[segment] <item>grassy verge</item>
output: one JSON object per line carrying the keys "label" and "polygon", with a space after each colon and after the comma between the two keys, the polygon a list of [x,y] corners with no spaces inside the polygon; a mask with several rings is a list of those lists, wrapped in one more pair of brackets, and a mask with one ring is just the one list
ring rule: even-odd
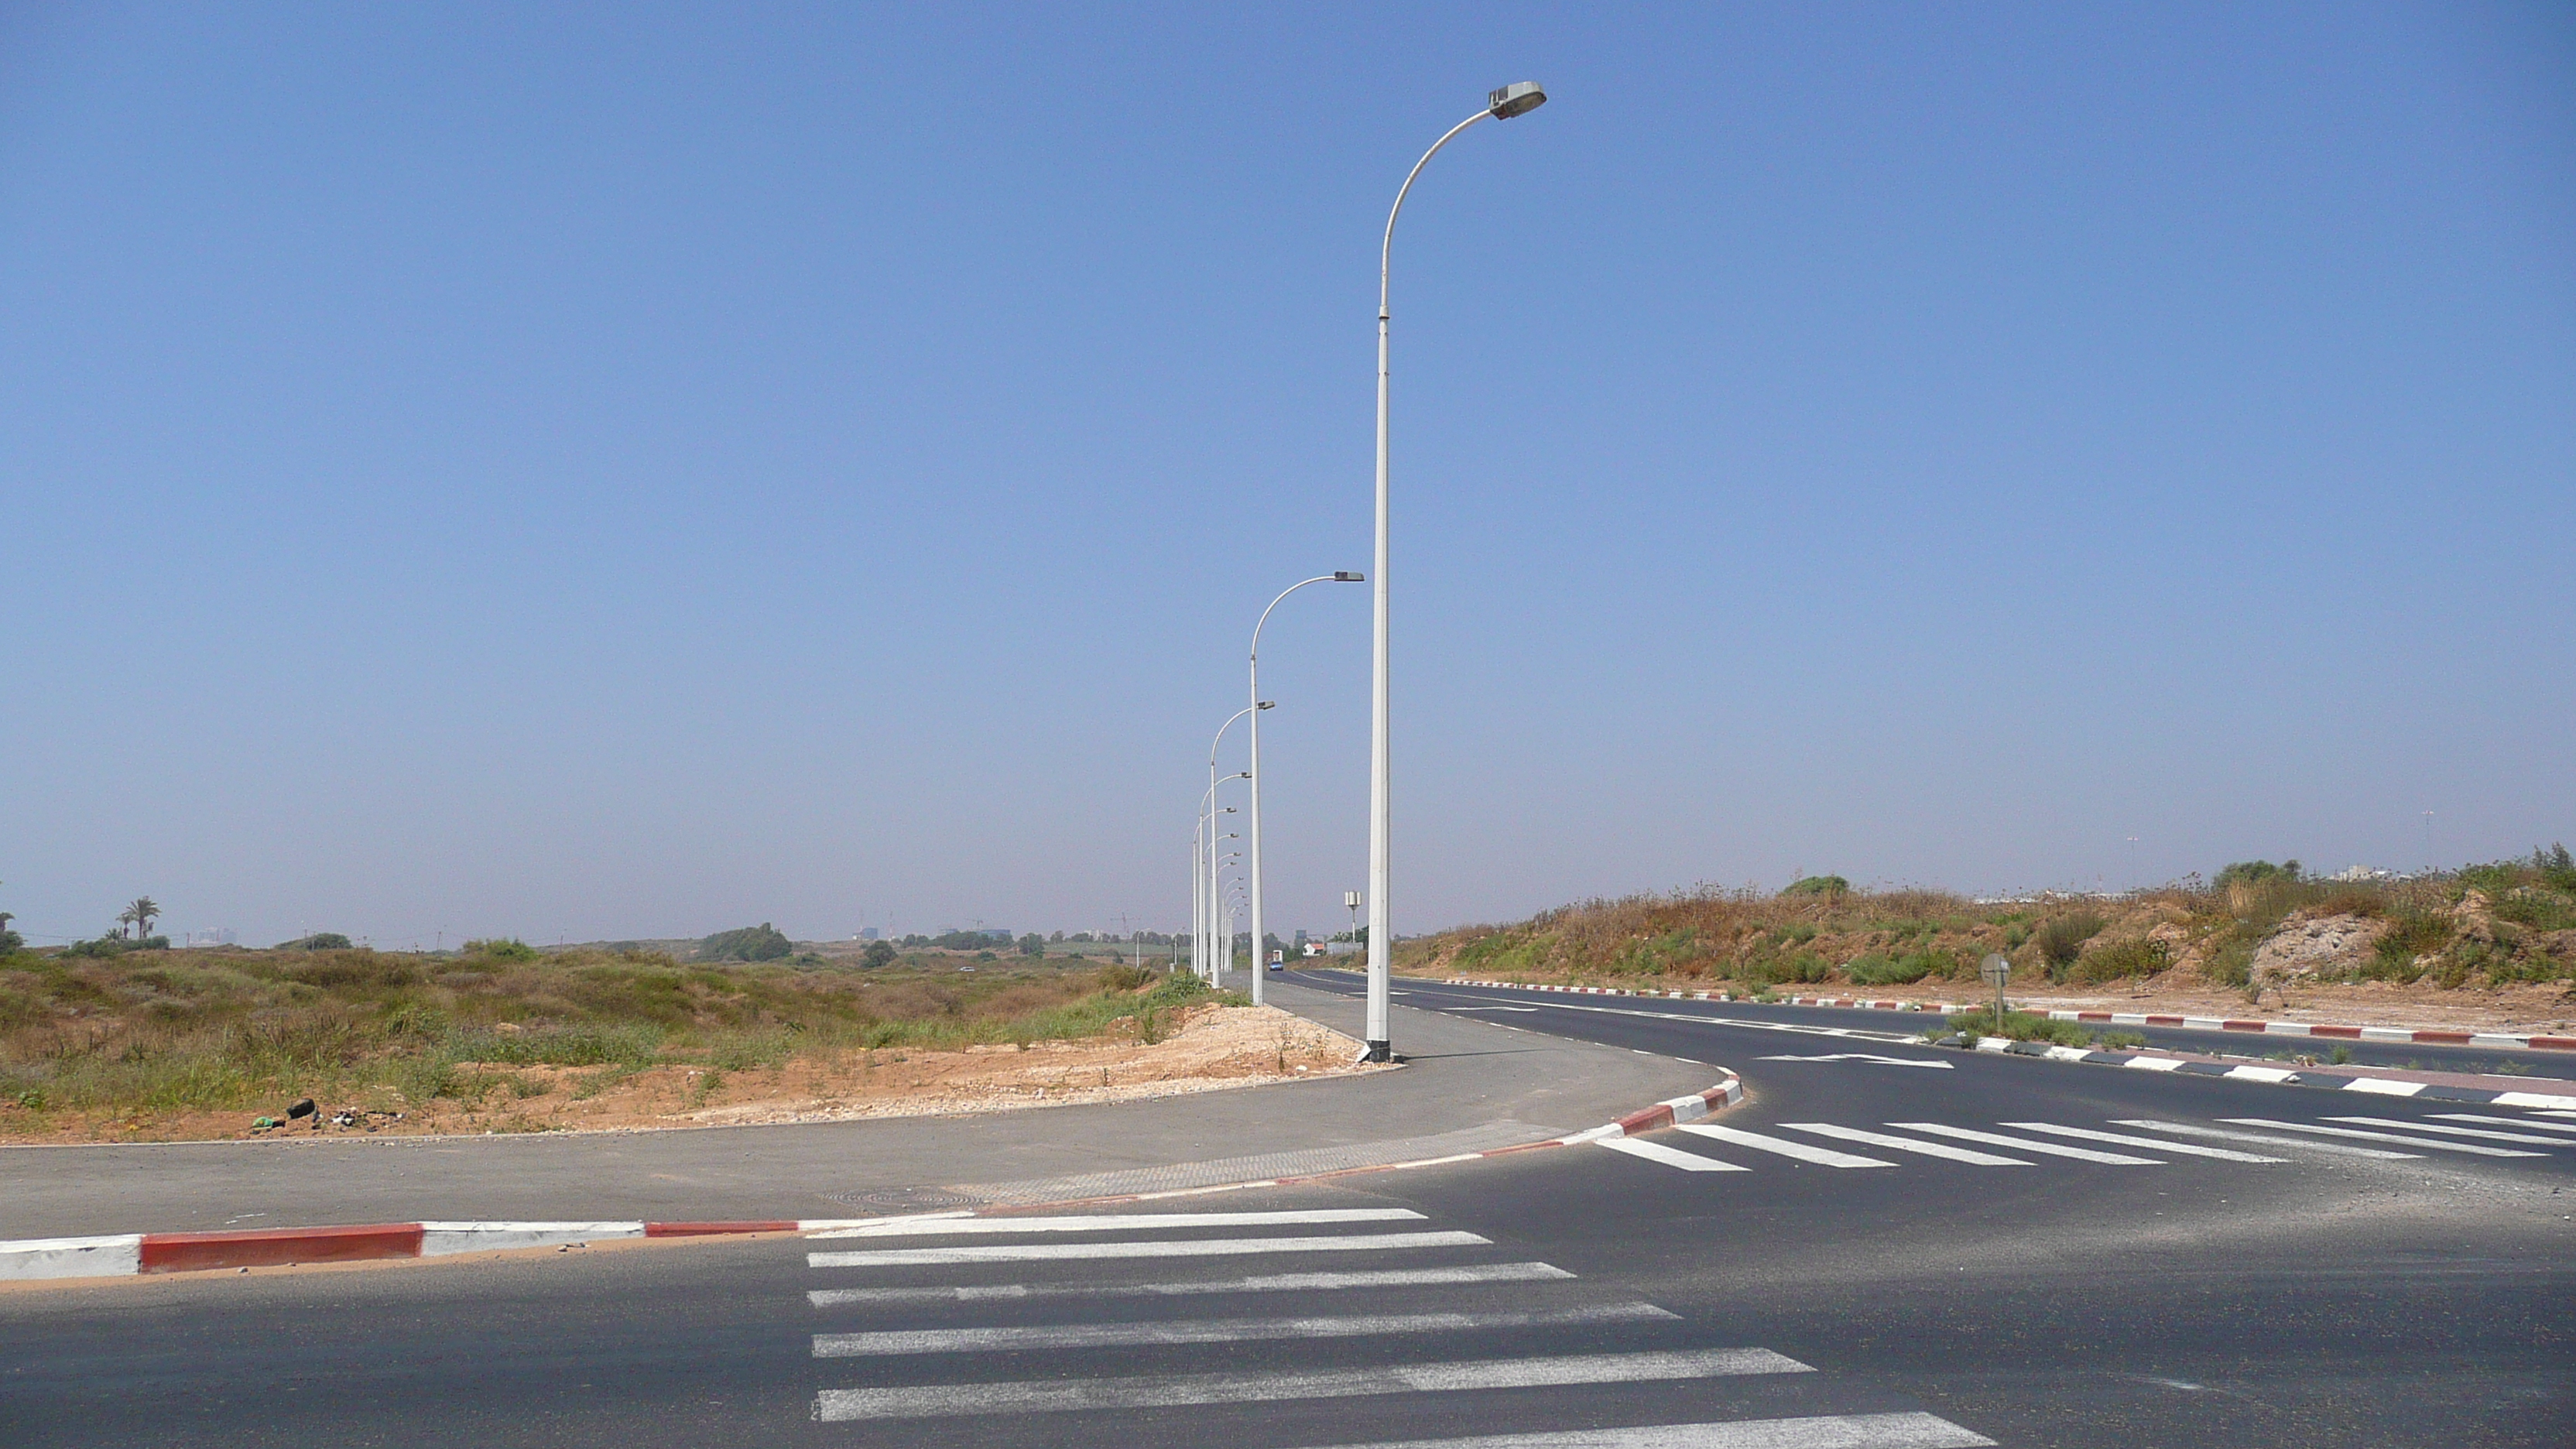
{"label": "grassy verge", "polygon": [[261,1107],[301,1098],[400,1105],[532,1094],[517,1069],[535,1066],[586,1068],[580,1092],[592,1096],[649,1067],[683,1064],[700,1069],[710,1092],[723,1074],[777,1066],[802,1056],[907,1047],[933,1050],[1122,1034],[1154,1042],[1185,1007],[1236,998],[1208,992],[1194,977],[1146,973],[1127,966],[1040,962],[964,974],[932,957],[872,970],[682,962],[650,952],[583,951],[544,955],[506,941],[467,955],[417,955],[366,951],[136,951],[102,958],[15,954],[0,959],[0,1109],[15,1130],[40,1131],[53,1113],[135,1114]]}

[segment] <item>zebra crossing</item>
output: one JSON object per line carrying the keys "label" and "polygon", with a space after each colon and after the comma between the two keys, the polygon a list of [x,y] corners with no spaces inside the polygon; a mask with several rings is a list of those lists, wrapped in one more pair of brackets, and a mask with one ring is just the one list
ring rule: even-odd
{"label": "zebra crossing", "polygon": [[[955,1443],[962,1423],[978,1444],[1135,1444],[1157,1411],[1187,1408],[1258,1425],[1302,1405],[1366,1398],[1364,1432],[1292,1441],[1320,1449],[1534,1449],[1964,1449],[1996,1442],[1931,1413],[1899,1410],[1821,1369],[1763,1346],[1724,1343],[1671,1309],[1590,1284],[1557,1264],[1514,1258],[1481,1233],[1438,1225],[1411,1208],[999,1216],[923,1215],[808,1234],[812,1357],[823,1373],[810,1409],[817,1424],[850,1426],[868,1443]],[[1200,1420],[1193,1439],[1226,1437],[1227,1418]],[[1798,1412],[1747,1415],[1750,1402]],[[1863,1411],[1830,1413],[1838,1393]],[[1696,1418],[1685,1411],[1695,1394],[1710,1411]],[[1725,1384],[1764,1385],[1757,1400]],[[1463,1415],[1483,1431],[1462,1438]],[[1389,1441],[1419,1426],[1431,1435]],[[1307,1415],[1278,1423],[1334,1422]]]}
{"label": "zebra crossing", "polygon": [[[1636,1138],[1603,1138],[1594,1145],[1658,1166],[1694,1172],[1745,1172],[1767,1165],[1765,1159],[1836,1169],[1896,1168],[1912,1157],[1977,1168],[2032,1167],[2051,1159],[2118,1167],[2158,1167],[2180,1158],[2258,1165],[2292,1164],[2324,1156],[2396,1161],[2431,1157],[2546,1160],[2576,1149],[2576,1113],[2509,1117],[2453,1111],[2419,1119],[2342,1113],[2307,1122],[2260,1117],[2228,1117],[2205,1123],[2143,1118],[2111,1119],[2099,1127],[2022,1119],[1973,1127],[1934,1121],[1896,1121],[1865,1126],[1810,1121],[1780,1122],[1759,1130],[1709,1123],[1681,1124],[1676,1132],[1749,1156],[1722,1155]],[[1809,1138],[1823,1138],[1849,1147],[1822,1146]]]}

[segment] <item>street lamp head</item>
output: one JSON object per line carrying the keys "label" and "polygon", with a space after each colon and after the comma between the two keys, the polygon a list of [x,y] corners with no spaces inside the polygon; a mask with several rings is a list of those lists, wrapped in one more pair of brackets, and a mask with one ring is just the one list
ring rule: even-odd
{"label": "street lamp head", "polygon": [[1538,83],[1523,80],[1489,92],[1487,111],[1497,119],[1510,119],[1535,109],[1546,102],[1546,95]]}
{"label": "street lamp head", "polygon": [[1332,577],[1334,581],[1349,582],[1366,582],[1366,575],[1358,571],[1336,571]]}
{"label": "street lamp head", "polygon": [[1258,702],[1258,709],[1266,710],[1273,709],[1277,707],[1276,701],[1262,701]]}

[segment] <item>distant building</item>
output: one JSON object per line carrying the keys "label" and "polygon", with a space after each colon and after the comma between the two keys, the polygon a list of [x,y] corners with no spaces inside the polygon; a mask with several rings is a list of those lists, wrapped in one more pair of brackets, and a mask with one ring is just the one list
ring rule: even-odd
{"label": "distant building", "polygon": [[227,928],[218,928],[209,930],[191,931],[185,934],[185,945],[190,948],[203,947],[230,946],[237,943],[237,937],[234,930]]}
{"label": "distant building", "polygon": [[858,939],[872,941],[879,939],[880,935],[879,927],[862,927],[858,933]]}

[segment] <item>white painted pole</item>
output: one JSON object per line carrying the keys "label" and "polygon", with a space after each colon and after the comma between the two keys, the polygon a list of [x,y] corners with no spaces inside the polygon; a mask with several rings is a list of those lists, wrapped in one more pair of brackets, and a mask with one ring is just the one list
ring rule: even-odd
{"label": "white painted pole", "polygon": [[1272,707],[1261,699],[1258,681],[1258,648],[1262,631],[1271,612],[1289,595],[1308,585],[1330,581],[1353,582],[1364,580],[1358,573],[1339,571],[1333,574],[1305,579],[1280,592],[1262,612],[1253,631],[1248,657],[1250,721],[1250,842],[1249,864],[1251,933],[1253,944],[1253,976],[1250,996],[1255,1005],[1263,1004],[1267,970],[1266,921],[1264,912],[1260,756],[1260,711]]}
{"label": "white painted pole", "polygon": [[1408,174],[1390,212],[1381,253],[1381,303],[1378,319],[1376,418],[1370,857],[1368,891],[1369,930],[1365,1030],[1368,1060],[1385,1061],[1391,1056],[1389,1024],[1392,940],[1391,915],[1391,799],[1389,614],[1389,307],[1392,234],[1407,193],[1429,159],[1464,130],[1487,117],[1517,115],[1545,99],[1534,87],[1515,86],[1493,92],[1487,107],[1454,126],[1429,148]]}

